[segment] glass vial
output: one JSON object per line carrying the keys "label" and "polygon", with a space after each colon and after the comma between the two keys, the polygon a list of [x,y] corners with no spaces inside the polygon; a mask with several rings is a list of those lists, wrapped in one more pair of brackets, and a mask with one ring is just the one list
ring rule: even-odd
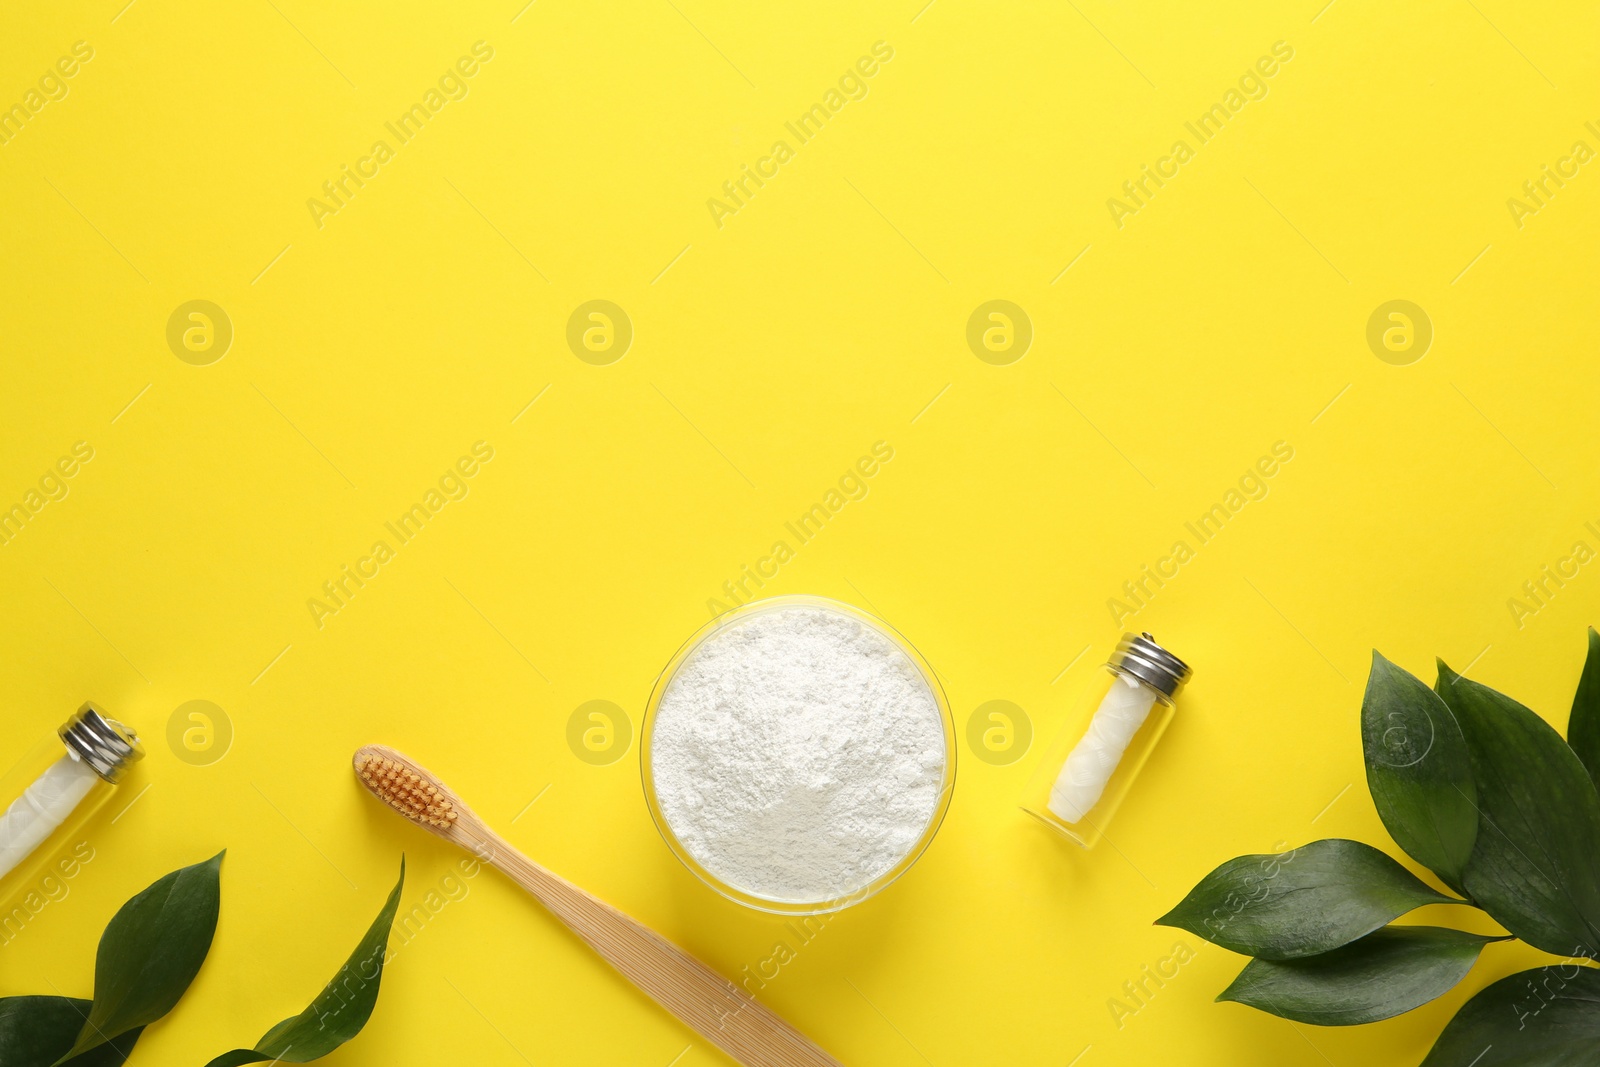
{"label": "glass vial", "polygon": [[[92,703],[85,703],[55,734],[36,743],[0,780],[0,803],[9,804],[0,815],[0,901],[9,906],[19,894],[31,899],[41,892],[34,883],[54,877],[54,870],[44,871],[40,866],[74,844],[69,839],[109,799],[130,765],[145,755],[134,730],[108,717]],[[7,927],[0,936],[8,941],[14,932]]]}
{"label": "glass vial", "polygon": [[1106,666],[1111,676],[1109,685],[1091,687],[1063,735],[1046,753],[1023,798],[1022,808],[1085,849],[1095,845],[1171,720],[1177,694],[1192,672],[1187,665],[1155,642],[1150,634],[1125,634]]}

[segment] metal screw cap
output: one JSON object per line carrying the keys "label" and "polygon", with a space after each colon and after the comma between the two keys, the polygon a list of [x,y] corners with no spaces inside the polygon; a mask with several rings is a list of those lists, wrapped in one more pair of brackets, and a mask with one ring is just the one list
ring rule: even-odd
{"label": "metal screw cap", "polygon": [[105,781],[115,784],[123,778],[131,764],[144,757],[144,751],[133,729],[107,716],[91,702],[86,702],[57,732],[65,745]]}
{"label": "metal screw cap", "polygon": [[1163,703],[1171,704],[1179,691],[1192,674],[1191,667],[1156,643],[1148,632],[1137,635],[1127,632],[1118,644],[1107,665],[1114,672],[1132,677],[1154,689]]}

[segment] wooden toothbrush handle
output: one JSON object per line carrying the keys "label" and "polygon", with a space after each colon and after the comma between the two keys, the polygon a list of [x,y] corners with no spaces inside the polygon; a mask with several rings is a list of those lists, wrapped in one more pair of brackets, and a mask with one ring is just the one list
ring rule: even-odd
{"label": "wooden toothbrush handle", "polygon": [[748,993],[658,933],[534,863],[481,823],[463,818],[447,835],[528,891],[618,971],[652,999],[745,1067],[843,1067],[840,1063]]}

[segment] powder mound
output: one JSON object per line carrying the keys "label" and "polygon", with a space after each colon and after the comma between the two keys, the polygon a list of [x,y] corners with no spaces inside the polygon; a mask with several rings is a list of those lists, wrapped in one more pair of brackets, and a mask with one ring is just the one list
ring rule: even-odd
{"label": "powder mound", "polygon": [[833,901],[861,889],[898,864],[917,843],[938,808],[947,755],[940,708],[922,672],[886,634],[850,615],[823,607],[797,606],[759,612],[716,631],[691,652],[671,678],[656,710],[651,739],[651,770],[661,811],[679,841],[700,864],[729,885],[769,900],[796,903]]}

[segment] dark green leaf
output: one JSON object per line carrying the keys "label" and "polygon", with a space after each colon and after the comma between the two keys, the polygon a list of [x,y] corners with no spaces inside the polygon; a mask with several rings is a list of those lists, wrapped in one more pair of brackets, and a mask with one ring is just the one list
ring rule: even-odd
{"label": "dark green leaf", "polygon": [[95,996],[87,1019],[69,1053],[56,1063],[93,1048],[135,1028],[151,1024],[172,1009],[193,980],[209,951],[219,914],[219,874],[222,852],[208,861],[167,874],[124,904],[108,925],[100,941],[96,957]]}
{"label": "dark green leaf", "polygon": [[252,1049],[236,1049],[218,1056],[208,1063],[205,1067],[240,1067],[244,1065],[262,1062],[271,1058]]}
{"label": "dark green leaf", "polygon": [[1369,789],[1378,812],[1392,838],[1411,856],[1460,892],[1463,871],[1478,831],[1477,799],[1468,752],[1459,727],[1447,705],[1425,683],[1375,652],[1362,707],[1362,736]]}
{"label": "dark green leaf", "polygon": [[333,979],[303,1012],[274,1026],[252,1049],[237,1049],[214,1058],[206,1067],[232,1067],[265,1061],[303,1063],[320,1058],[356,1036],[368,1021],[377,1000],[391,930],[405,878],[405,866],[403,858],[399,877],[384,906],[357,947]]}
{"label": "dark green leaf", "polygon": [[1568,743],[1588,771],[1593,781],[1600,785],[1600,634],[1592,626],[1588,630],[1588,650],[1585,663],[1572,705],[1567,732]]}
{"label": "dark green leaf", "polygon": [[1316,1025],[1338,1026],[1362,1024],[1393,1017],[1437,998],[1457,984],[1471,968],[1485,943],[1506,938],[1471,934],[1459,930],[1424,926],[1388,926],[1331,952],[1292,960],[1253,960],[1217,999],[1242,1003],[1285,1018]]}
{"label": "dark green leaf", "polygon": [[1600,1057],[1600,971],[1573,963],[1525,970],[1489,985],[1467,1002],[1445,1028],[1421,1067],[1588,1067]]}
{"label": "dark green leaf", "polygon": [[1314,842],[1285,854],[1244,856],[1228,861],[1203,879],[1177,907],[1156,922],[1161,925],[1176,926],[1236,952],[1272,959],[1290,959],[1325,952],[1353,941],[1422,905],[1460,902],[1431,889],[1387,855],[1361,842],[1332,839]]}
{"label": "dark green leaf", "polygon": [[[141,1026],[128,1031],[121,1035],[84,1053],[66,1061],[65,1067],[122,1067],[145,1029]],[[83,1002],[86,1010],[91,1002]]]}
{"label": "dark green leaf", "polygon": [[1471,898],[1511,932],[1534,946],[1559,955],[1600,955],[1600,794],[1575,754],[1552,727],[1524,706],[1488,687],[1457,675],[1440,662],[1437,690],[1454,712],[1467,743],[1478,790],[1480,830],[1462,881]]}
{"label": "dark green leaf", "polygon": [[[14,996],[0,999],[0,1063],[8,1067],[49,1067],[70,1050],[89,1012],[91,1001],[55,996]],[[138,1028],[69,1061],[69,1067],[121,1067],[143,1030]]]}

